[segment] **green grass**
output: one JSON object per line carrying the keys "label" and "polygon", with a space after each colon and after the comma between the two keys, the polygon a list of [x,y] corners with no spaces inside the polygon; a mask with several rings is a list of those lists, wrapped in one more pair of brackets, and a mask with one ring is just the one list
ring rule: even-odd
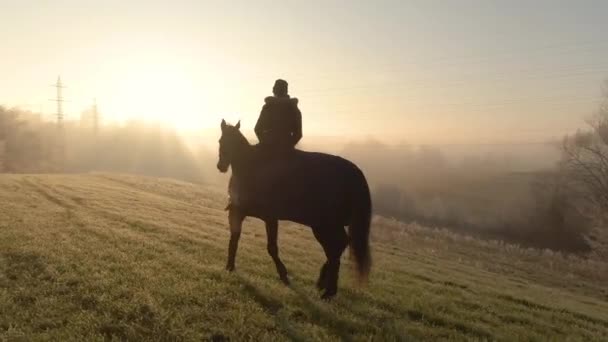
{"label": "green grass", "polygon": [[356,287],[350,262],[345,254],[337,299],[330,303],[321,301],[313,285],[324,258],[309,229],[281,222],[278,239],[281,256],[291,274],[292,286],[286,287],[279,281],[270,257],[266,253],[264,227],[256,220],[246,220],[237,259],[237,273],[224,272],[228,234],[223,190],[174,181],[130,176],[95,174],[91,175],[0,175],[0,339],[11,341],[62,340],[85,341],[106,340],[298,340],[507,340],[608,340],[608,267],[606,263],[468,238],[441,231],[376,218],[372,229],[374,265],[368,287]]}

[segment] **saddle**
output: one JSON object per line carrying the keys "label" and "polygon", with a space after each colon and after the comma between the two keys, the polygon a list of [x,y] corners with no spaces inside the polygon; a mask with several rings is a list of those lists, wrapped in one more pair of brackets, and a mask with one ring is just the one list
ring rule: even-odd
{"label": "saddle", "polygon": [[233,206],[240,207],[253,204],[255,196],[272,196],[273,191],[282,183],[290,180],[288,178],[298,166],[298,157],[302,151],[294,149],[277,153],[272,153],[276,151],[267,151],[263,148],[258,147],[258,154],[255,161],[256,165],[247,176],[247,179],[241,179],[231,176],[229,187],[229,202],[225,209],[229,211]]}

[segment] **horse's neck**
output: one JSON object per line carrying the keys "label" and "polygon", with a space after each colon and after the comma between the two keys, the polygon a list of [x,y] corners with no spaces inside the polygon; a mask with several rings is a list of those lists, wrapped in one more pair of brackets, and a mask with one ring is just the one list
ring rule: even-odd
{"label": "horse's neck", "polygon": [[250,169],[250,164],[252,163],[254,155],[254,147],[248,143],[243,145],[239,148],[239,152],[236,159],[232,163],[232,173],[233,177],[242,178]]}

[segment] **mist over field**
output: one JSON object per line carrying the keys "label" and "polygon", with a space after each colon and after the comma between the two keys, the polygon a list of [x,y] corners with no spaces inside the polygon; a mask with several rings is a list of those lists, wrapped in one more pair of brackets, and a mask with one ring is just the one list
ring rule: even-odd
{"label": "mist over field", "polygon": [[[438,145],[391,144],[372,139],[352,141],[347,137],[330,139],[311,136],[305,139],[300,148],[338,154],[354,161],[363,169],[371,184],[376,214],[434,227],[447,229],[479,237],[504,240],[518,244],[567,252],[588,253],[591,249],[585,239],[591,228],[592,223],[571,206],[571,198],[561,192],[558,165],[561,159],[561,140],[527,144],[472,144]],[[64,160],[58,153],[59,142],[54,125],[40,119],[40,115],[16,109],[0,108],[5,135],[3,171],[14,173],[40,173],[55,172],[62,167],[69,173],[104,172],[128,173],[171,178],[226,187],[228,178],[217,172],[217,139],[221,130],[209,130],[198,140],[191,136],[186,139],[178,132],[161,124],[133,121],[120,125],[101,126],[96,132],[84,115],[80,122],[67,122],[66,127]],[[255,137],[248,136],[252,143],[256,143]]]}

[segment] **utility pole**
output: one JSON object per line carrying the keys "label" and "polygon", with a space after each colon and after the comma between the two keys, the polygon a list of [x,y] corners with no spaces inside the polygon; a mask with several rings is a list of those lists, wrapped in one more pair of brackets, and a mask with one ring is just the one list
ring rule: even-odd
{"label": "utility pole", "polygon": [[98,112],[97,101],[95,97],[92,109],[92,115],[93,125],[94,135],[96,136],[98,135],[99,127],[99,114]]}
{"label": "utility pole", "polygon": [[6,149],[5,145],[6,145],[4,137],[1,135],[2,133],[1,131],[0,134],[0,173],[4,172],[5,166],[5,156],[6,152],[5,151]]}

